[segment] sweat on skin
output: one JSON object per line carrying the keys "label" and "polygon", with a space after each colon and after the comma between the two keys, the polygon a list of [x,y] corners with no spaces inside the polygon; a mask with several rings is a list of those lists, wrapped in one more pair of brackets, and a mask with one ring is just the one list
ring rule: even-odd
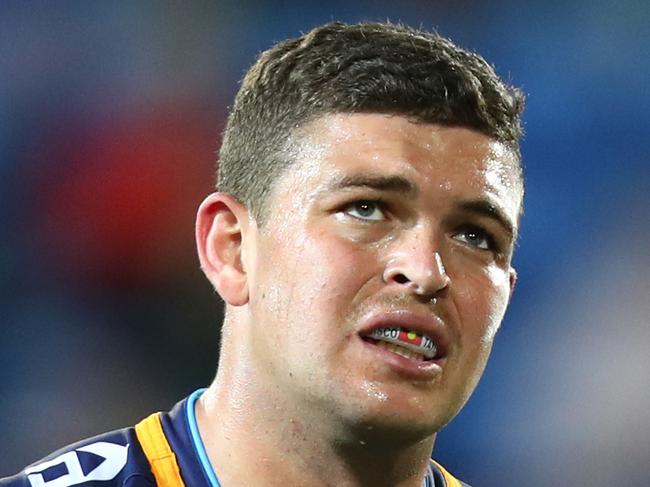
{"label": "sweat on skin", "polygon": [[[221,480],[257,485],[317,484],[327,478],[334,485],[363,485],[420,486],[437,432],[460,411],[481,376],[516,280],[511,261],[523,191],[514,151],[487,136],[468,128],[417,123],[403,117],[378,114],[338,114],[325,116],[302,128],[294,138],[297,157],[274,186],[263,225],[259,227],[246,207],[228,195],[216,193],[205,199],[197,218],[197,240],[203,270],[228,305],[218,377],[197,404],[198,425],[209,456]],[[397,328],[427,336],[440,351],[433,357],[408,357],[373,341],[375,329]],[[264,458],[251,467],[248,458]],[[241,478],[245,461],[248,479]]]}

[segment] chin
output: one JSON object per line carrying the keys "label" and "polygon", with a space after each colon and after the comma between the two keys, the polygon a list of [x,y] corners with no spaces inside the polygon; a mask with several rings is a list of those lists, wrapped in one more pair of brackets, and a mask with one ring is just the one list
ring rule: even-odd
{"label": "chin", "polygon": [[363,438],[367,440],[377,439],[375,440],[385,439],[393,442],[402,440],[406,443],[420,442],[431,438],[455,416],[455,411],[443,410],[435,410],[430,407],[424,410],[399,401],[403,404],[393,404],[389,401],[379,404],[361,406],[351,411],[344,419],[347,431],[352,433],[355,438]]}
{"label": "chin", "polygon": [[421,422],[416,423],[408,422],[398,418],[383,418],[376,417],[372,418],[367,418],[363,421],[358,421],[348,428],[348,433],[353,441],[361,441],[368,444],[384,444],[388,443],[394,446],[402,445],[407,446],[433,439],[439,429],[436,424]]}

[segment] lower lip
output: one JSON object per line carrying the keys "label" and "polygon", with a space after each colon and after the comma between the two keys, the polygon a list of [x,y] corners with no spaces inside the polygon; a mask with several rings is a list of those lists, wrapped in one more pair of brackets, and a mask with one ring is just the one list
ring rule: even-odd
{"label": "lower lip", "polygon": [[427,381],[431,381],[440,375],[445,359],[443,358],[425,361],[404,357],[362,338],[359,338],[366,349],[375,354],[375,360],[380,360],[398,375],[408,380]]}

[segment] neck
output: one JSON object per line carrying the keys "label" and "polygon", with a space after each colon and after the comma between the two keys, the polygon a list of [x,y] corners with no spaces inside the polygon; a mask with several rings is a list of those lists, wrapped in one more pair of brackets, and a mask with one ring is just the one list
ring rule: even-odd
{"label": "neck", "polygon": [[435,435],[421,439],[403,438],[399,435],[370,426],[347,427],[313,412],[306,415],[272,390],[265,390],[254,378],[254,374],[232,374],[233,369],[224,365],[214,382],[197,403],[196,414],[200,433],[209,457],[222,486],[229,487],[241,485],[267,487],[294,485],[357,487],[372,485],[378,487],[421,487],[427,469]]}

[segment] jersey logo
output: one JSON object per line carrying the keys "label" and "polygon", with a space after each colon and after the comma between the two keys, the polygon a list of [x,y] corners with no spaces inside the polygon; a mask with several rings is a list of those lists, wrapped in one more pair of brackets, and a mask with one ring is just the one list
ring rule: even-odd
{"label": "jersey logo", "polygon": [[129,445],[121,445],[105,442],[97,442],[63,454],[51,460],[26,469],[25,473],[32,487],[67,487],[90,481],[104,481],[113,479],[122,469],[126,464]]}

